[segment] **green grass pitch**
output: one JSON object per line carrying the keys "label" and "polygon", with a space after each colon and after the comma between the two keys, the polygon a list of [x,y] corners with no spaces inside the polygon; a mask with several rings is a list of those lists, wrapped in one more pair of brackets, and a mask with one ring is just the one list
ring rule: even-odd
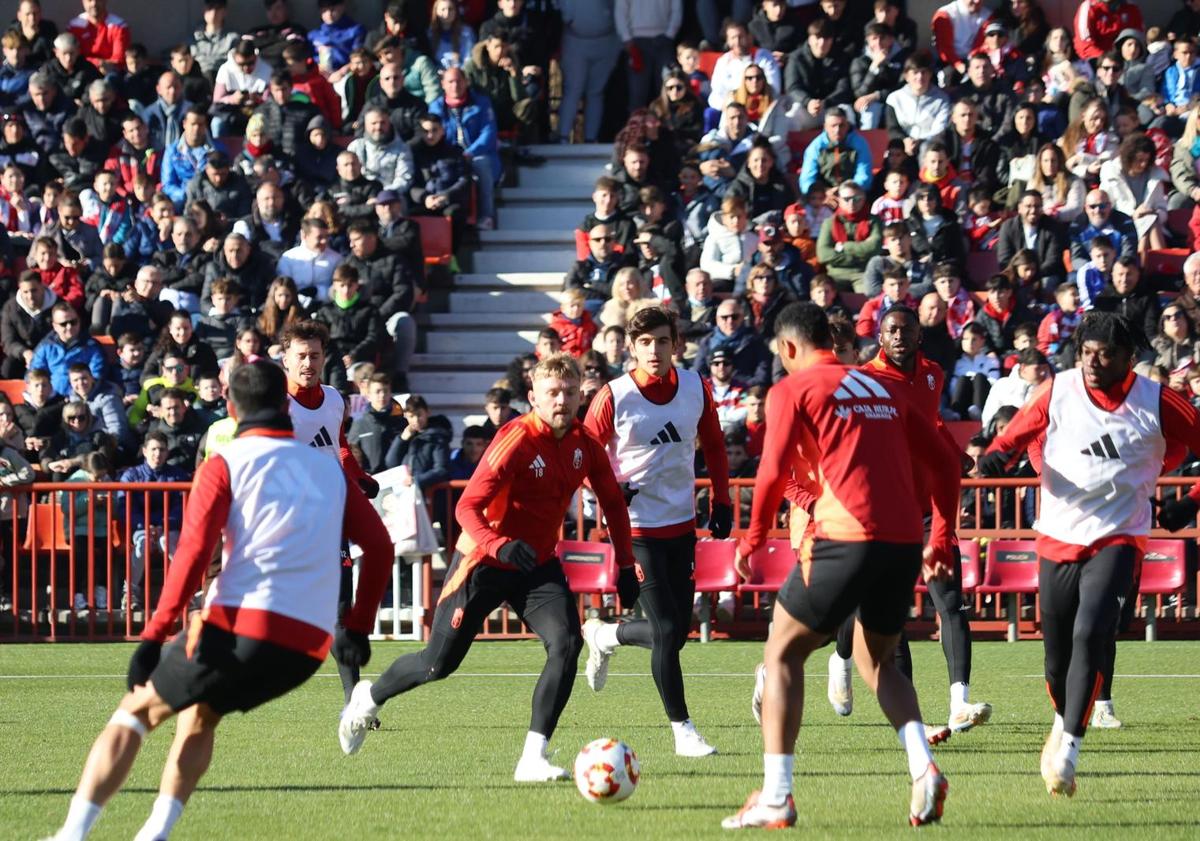
{"label": "green grass pitch", "polygon": [[[180,839],[694,839],[723,837],[718,822],[761,783],[761,740],[748,710],[753,671],[761,643],[688,644],[683,656],[691,713],[703,733],[720,748],[720,755],[704,759],[678,759],[649,673],[648,653],[625,648],[616,657],[606,691],[593,695],[580,675],[552,746],[567,765],[584,742],[604,735],[623,738],[638,752],[644,776],[631,801],[605,808],[580,799],[572,784],[518,785],[510,777],[527,728],[530,693],[543,656],[540,644],[477,643],[458,675],[393,700],[382,712],[383,731],[371,733],[358,757],[342,757],[335,734],[342,693],[331,663],[298,691],[247,716],[233,716],[220,727],[214,763],[172,837]],[[1081,753],[1078,795],[1060,803],[1046,795],[1038,773],[1038,753],[1052,717],[1041,680],[1041,643],[976,644],[972,698],[994,703],[993,723],[957,737],[934,752],[951,785],[944,823],[920,833],[973,839],[1200,838],[1200,667],[1197,643],[1121,643],[1115,705],[1124,730],[1090,732]],[[0,645],[0,839],[27,839],[47,835],[61,822],[88,747],[120,697],[130,645]],[[803,838],[906,838],[909,783],[897,738],[858,678],[854,716],[840,720],[825,701],[825,650],[816,654],[808,681],[809,701],[797,755],[796,796]],[[148,814],[171,733],[169,727],[151,737],[125,789],[110,803],[92,838],[129,839]],[[945,720],[948,681],[940,647],[927,642],[912,646],[926,721]],[[377,672],[413,644],[377,644],[369,672]]]}

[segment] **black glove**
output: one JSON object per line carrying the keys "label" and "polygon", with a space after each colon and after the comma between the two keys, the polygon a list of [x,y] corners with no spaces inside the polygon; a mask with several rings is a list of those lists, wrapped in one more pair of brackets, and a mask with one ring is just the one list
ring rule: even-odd
{"label": "black glove", "polygon": [[374,499],[378,496],[380,489],[379,483],[372,476],[364,476],[359,478],[359,485],[365,496],[369,499]]}
{"label": "black glove", "polygon": [[632,610],[639,596],[641,576],[636,565],[619,568],[617,588],[622,610]]}
{"label": "black glove", "polygon": [[159,642],[146,640],[141,642],[131,657],[127,675],[127,686],[130,691],[138,686],[146,684],[159,662],[163,643]]}
{"label": "black glove", "polygon": [[352,668],[361,668],[369,662],[371,654],[371,649],[368,635],[339,626],[336,630],[332,647],[333,656],[337,663]]}
{"label": "black glove", "polygon": [[725,539],[729,537],[732,528],[733,510],[731,505],[723,503],[717,503],[712,505],[709,521],[709,529],[713,538],[720,539]]}
{"label": "black glove", "polygon": [[531,572],[537,567],[537,558],[535,550],[524,541],[518,539],[509,541],[497,553],[497,557],[502,563],[514,567],[525,574]]}
{"label": "black glove", "polygon": [[1200,505],[1190,497],[1185,496],[1178,499],[1161,502],[1158,506],[1158,513],[1157,520],[1159,526],[1169,531],[1174,532],[1186,527],[1192,523],[1200,509]]}
{"label": "black glove", "polygon": [[980,477],[1001,477],[1005,475],[1008,463],[1012,460],[1013,454],[1005,451],[987,452],[979,458],[976,463]]}
{"label": "black glove", "polygon": [[633,497],[637,495],[639,491],[638,489],[632,487],[630,483],[626,482],[620,486],[621,490],[623,494],[625,503],[627,507],[631,504]]}

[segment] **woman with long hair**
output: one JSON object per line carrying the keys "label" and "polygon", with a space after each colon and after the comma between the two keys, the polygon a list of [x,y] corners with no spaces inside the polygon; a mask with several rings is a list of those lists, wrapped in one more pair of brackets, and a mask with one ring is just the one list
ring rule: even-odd
{"label": "woman with long hair", "polygon": [[449,69],[462,66],[470,55],[476,41],[476,35],[473,29],[462,20],[456,0],[437,0],[433,3],[429,35],[429,42],[433,52],[434,61],[444,69]]}
{"label": "woman with long hair", "polygon": [[1154,364],[1166,368],[1171,377],[1183,380],[1188,370],[1200,364],[1200,339],[1197,335],[1197,329],[1191,318],[1183,307],[1173,302],[1163,308],[1158,323],[1158,331],[1151,341],[1151,345],[1156,355]]}
{"label": "woman with long hair", "polygon": [[1007,126],[994,140],[1001,151],[1002,159],[999,169],[1000,176],[1008,187],[1006,204],[1011,209],[1015,208],[1020,196],[1036,169],[1037,154],[1047,140],[1039,132],[1037,107],[1029,101],[1017,106]]}
{"label": "woman with long hair", "polygon": [[624,327],[626,322],[628,306],[631,302],[645,298],[649,296],[644,277],[636,267],[627,266],[618,270],[614,277],[611,287],[611,296],[601,309],[599,316],[601,329],[614,325]]}
{"label": "woman with long hair", "polygon": [[304,310],[300,303],[297,287],[290,277],[278,276],[270,284],[257,326],[267,343],[267,355],[275,359],[282,357],[282,348],[278,342],[285,328],[305,318]]}
{"label": "woman with long hair", "polygon": [[1102,99],[1094,97],[1081,108],[1079,119],[1069,124],[1059,143],[1066,158],[1066,165],[1069,170],[1089,185],[1099,183],[1100,170],[1104,163],[1116,157],[1119,144],[1116,134],[1109,130],[1109,115]]}
{"label": "woman with long hair", "polygon": [[1168,208],[1165,185],[1169,178],[1166,172],[1155,164],[1156,146],[1146,134],[1139,132],[1129,136],[1121,143],[1117,157],[1105,163],[1100,170],[1100,187],[1109,195],[1115,209],[1132,218],[1139,235],[1139,248],[1143,255],[1149,250],[1166,248],[1164,227]]}
{"label": "woman with long hair", "polygon": [[941,195],[937,185],[921,184],[914,192],[914,208],[907,221],[912,240],[913,257],[920,260],[929,254],[933,264],[951,260],[959,266],[965,266],[967,253],[965,238],[956,214],[943,206]]}
{"label": "woman with long hair", "polygon": [[1028,189],[1042,193],[1044,213],[1069,225],[1083,210],[1087,190],[1083,182],[1066,168],[1066,159],[1062,149],[1051,143],[1046,143],[1038,151],[1033,175],[1028,184]]}
{"label": "woman with long hair", "polygon": [[649,106],[649,110],[654,113],[671,133],[677,154],[682,157],[687,155],[703,136],[703,124],[704,104],[691,88],[688,77],[680,70],[672,70],[664,79],[660,95]]}
{"label": "woman with long hair", "polygon": [[145,361],[144,370],[148,372],[157,372],[161,366],[162,360],[169,354],[180,356],[188,364],[193,381],[202,374],[218,372],[219,367],[215,354],[210,346],[202,341],[195,335],[190,313],[185,310],[176,310],[171,316]]}
{"label": "woman with long hair", "polygon": [[221,218],[205,199],[196,199],[188,204],[185,210],[185,215],[192,220],[196,227],[204,252],[213,253],[220,249],[221,241],[227,231],[227,226],[222,224]]}
{"label": "woman with long hair", "polygon": [[1090,83],[1094,78],[1094,71],[1089,63],[1079,58],[1075,52],[1071,34],[1066,28],[1058,27],[1050,31],[1045,41],[1045,53],[1042,64],[1042,79],[1046,88],[1046,101],[1065,107],[1072,93],[1081,82]]}
{"label": "woman with long hair", "polygon": [[1036,0],[1011,0],[1010,8],[1000,12],[1011,33],[1011,43],[1023,55],[1038,58],[1044,49],[1050,30],[1045,13]]}
{"label": "woman with long hair", "polygon": [[748,119],[758,134],[770,142],[779,171],[786,171],[791,157],[791,152],[787,142],[789,133],[798,126],[793,114],[799,106],[789,95],[776,92],[768,81],[765,73],[761,67],[752,63],[745,68],[741,83],[732,96],[732,100],[745,106]]}
{"label": "woman with long hair", "polygon": [[348,253],[349,249],[342,218],[336,207],[332,202],[325,200],[318,200],[313,202],[304,213],[303,219],[318,219],[324,222],[329,232],[329,248],[342,254]]}
{"label": "woman with long hair", "polygon": [[1185,196],[1194,203],[1200,203],[1200,107],[1194,107],[1187,117],[1183,133],[1174,146],[1170,168],[1170,175],[1173,186],[1181,196]]}

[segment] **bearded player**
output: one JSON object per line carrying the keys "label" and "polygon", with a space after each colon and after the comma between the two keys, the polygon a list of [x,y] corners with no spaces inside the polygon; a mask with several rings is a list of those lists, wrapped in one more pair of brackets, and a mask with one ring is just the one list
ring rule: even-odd
{"label": "bearded player", "polygon": [[585,677],[596,692],[605,686],[610,655],[622,644],[651,649],[651,671],[673,731],[677,756],[704,756],[717,752],[693,726],[686,703],[680,658],[692,621],[696,535],[694,452],[699,439],[712,482],[711,533],[716,539],[728,538],[732,523],[727,458],[723,435],[710,390],[695,372],[677,368],[671,363],[679,338],[675,315],[658,305],[638,310],[625,326],[635,369],[605,385],[590,405],[585,425],[606,447],[617,480],[626,488],[637,568],[622,570],[618,585],[623,609],[639,602],[646,618],[614,625],[590,618],[583,628],[589,651]]}
{"label": "bearded player", "polygon": [[[337,390],[320,382],[329,340],[328,327],[316,321],[302,321],[287,327],[281,338],[283,368],[287,374],[290,413],[297,439],[338,460],[350,481],[350,494],[374,498],[380,489],[374,479],[364,472],[352,455],[344,435],[346,406],[343,398]],[[368,504],[359,508],[365,521],[360,527],[365,536],[374,543],[377,550],[384,547],[393,548],[386,529],[374,507]],[[342,545],[338,616],[343,616],[351,607],[353,567],[347,545]],[[359,670],[355,665],[336,660],[346,703],[359,679]]]}
{"label": "bearded player", "polygon": [[[1181,446],[1200,453],[1200,413],[1183,397],[1132,371],[1139,339],[1125,319],[1113,313],[1094,312],[1087,314],[1073,336],[1080,367],[1063,372],[1039,388],[980,460],[981,475],[1002,476],[1007,465],[1028,448],[1040,450],[1041,478],[1038,538],[1040,613],[1045,655],[1045,679],[1056,715],[1041,755],[1041,772],[1049,794],[1072,796],[1076,790],[1078,756],[1119,621],[1123,598],[1129,596],[1145,551],[1154,516],[1151,500],[1169,446]],[[1175,532],[1194,519],[1200,500],[1200,483],[1182,498],[1163,504],[1158,514],[1159,526]]]}
{"label": "bearded player", "polygon": [[766,441],[755,488],[750,528],[734,558],[742,578],[749,577],[751,555],[763,546],[789,481],[804,483],[815,478],[814,528],[801,547],[798,564],[778,593],[765,652],[765,684],[763,696],[764,783],[739,812],[721,822],[726,829],[780,828],[796,824],[797,814],[791,791],[795,748],[802,718],[805,660],[834,635],[846,617],[857,614],[854,653],[859,672],[874,692],[906,751],[912,784],[909,819],[915,826],[940,819],[948,785],[930,755],[915,689],[895,665],[895,649],[910,606],[913,583],[922,567],[922,488],[933,497],[929,547],[924,556],[927,578],[943,578],[949,573],[959,486],[959,461],[927,418],[900,392],[863,372],[836,362],[826,314],[813,303],[788,305],[776,320],[777,351],[788,374],[768,395]]}
{"label": "bearded player", "polygon": [[[127,693],[93,746],[64,823],[53,841],[80,841],[88,836],[109,799],[122,787],[148,734],[178,713],[177,727],[153,809],[134,841],[159,841],[168,837],[211,760],[216,728],[226,714],[255,708],[298,687],[317,671],[331,647],[343,661],[364,665],[370,657],[368,634],[390,571],[391,554],[363,538],[364,553],[355,604],[335,633],[338,545],[344,533],[356,542],[366,500],[347,493],[353,484],[336,465],[295,440],[288,415],[284,374],[273,363],[259,362],[239,366],[230,378],[231,409],[238,422],[236,438],[199,466],[188,500],[181,533],[154,615],[146,625],[129,667]],[[223,564],[188,630],[164,644],[200,584],[216,546],[223,539]]]}
{"label": "bearded player", "polygon": [[356,686],[338,729],[344,753],[357,753],[380,706],[393,697],[452,674],[462,662],[488,615],[506,602],[544,643],[547,659],[534,690],[530,726],[513,778],[519,782],[543,782],[570,778],[569,772],[550,763],[545,751],[572,690],[582,643],[577,607],[554,549],[573,494],[588,480],[606,516],[619,567],[630,568],[634,563],[625,502],[604,450],[577,419],[581,378],[577,363],[567,354],[554,354],[540,361],[531,371],[530,412],[504,425],[489,445],[455,508],[463,532],[456,547],[459,554],[449,572],[433,616],[429,644],[421,651],[400,657],[373,683],[364,680]]}

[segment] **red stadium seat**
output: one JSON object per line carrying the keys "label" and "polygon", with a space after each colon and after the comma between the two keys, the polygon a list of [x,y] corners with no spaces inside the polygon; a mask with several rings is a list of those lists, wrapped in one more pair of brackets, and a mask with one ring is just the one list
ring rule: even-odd
{"label": "red stadium seat", "polygon": [[1192,212],[1192,208],[1181,208],[1168,211],[1166,225],[1169,232],[1180,237],[1186,238],[1190,237],[1189,223],[1191,218]]}
{"label": "red stadium seat", "polygon": [[714,68],[717,61],[722,54],[720,51],[701,51],[699,55],[699,70],[705,74],[711,80]]}
{"label": "red stadium seat", "polygon": [[47,552],[51,550],[70,551],[70,544],[64,533],[64,514],[54,502],[36,503],[29,516],[28,526],[23,546],[24,550]]}
{"label": "red stadium seat", "polygon": [[796,554],[789,541],[780,539],[767,540],[765,544],[750,557],[751,576],[748,580],[739,584],[739,592],[777,592],[797,564]]}
{"label": "red stadium seat", "polygon": [[820,129],[812,129],[810,130],[789,132],[787,138],[788,147],[797,163],[798,168],[799,162],[807,148],[820,132]]}
{"label": "red stadium seat", "polygon": [[1191,252],[1185,248],[1169,248],[1165,249],[1154,249],[1147,252],[1145,263],[1146,270],[1149,275],[1165,275],[1172,276],[1181,275],[1184,263]]}
{"label": "red stadium seat", "polygon": [[945,424],[955,441],[962,450],[965,450],[971,438],[978,434],[981,430],[982,426],[980,422],[967,420],[968,421],[947,421]]}
{"label": "red stadium seat", "polygon": [[1186,541],[1173,539],[1153,539],[1148,541],[1142,568],[1138,591],[1141,596],[1149,598],[1149,602],[1144,597],[1146,624],[1146,640],[1157,639],[1157,618],[1160,595],[1181,595],[1187,586],[1186,563]]}
{"label": "red stadium seat", "polygon": [[611,544],[596,542],[562,540],[557,544],[556,552],[572,592],[578,594],[608,594],[617,593],[615,584],[617,573],[615,559],[615,553]]}
{"label": "red stadium seat", "polygon": [[449,219],[439,216],[413,216],[412,218],[419,226],[421,233],[421,239],[426,265],[449,265],[453,257],[453,244],[451,223]]}
{"label": "red stadium seat", "polygon": [[1038,590],[1038,561],[1035,540],[994,540],[987,545],[987,560],[983,583],[976,588],[977,593],[1002,595],[1007,597],[1008,627],[1008,641],[1016,641],[1018,634],[1020,594],[1036,594]]}
{"label": "red stadium seat", "polygon": [[886,159],[887,149],[890,137],[886,129],[872,129],[859,132],[867,142],[870,152],[874,171],[879,172],[883,167]]}
{"label": "red stadium seat", "polygon": [[589,240],[589,233],[580,229],[574,229],[576,260],[586,260],[590,253]]}
{"label": "red stadium seat", "polygon": [[1000,268],[997,257],[994,251],[968,252],[965,270],[965,285],[970,289],[983,289],[988,278],[999,272]]}
{"label": "red stadium seat", "polygon": [[0,379],[0,393],[4,394],[12,404],[19,405],[24,403],[23,393],[25,386],[25,381],[21,379]]}
{"label": "red stadium seat", "polygon": [[[959,547],[961,555],[961,588],[965,595],[971,593],[979,586],[980,572],[980,549],[978,543],[973,540],[960,541]],[[929,591],[923,579],[923,575],[919,572],[916,587],[916,591],[923,594]]]}
{"label": "red stadium seat", "polygon": [[707,642],[710,637],[712,608],[711,595],[724,591],[736,591],[739,579],[733,563],[737,540],[702,539],[696,543],[694,575],[695,592],[708,596],[702,600],[700,611],[700,633],[702,642]]}

